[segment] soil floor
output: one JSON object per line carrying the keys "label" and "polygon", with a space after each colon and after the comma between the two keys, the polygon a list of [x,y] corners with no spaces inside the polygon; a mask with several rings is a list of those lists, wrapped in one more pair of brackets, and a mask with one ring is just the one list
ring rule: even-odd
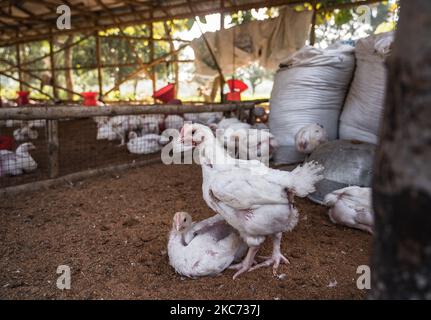
{"label": "soil floor", "polygon": [[[279,277],[273,277],[271,268],[264,268],[241,275],[236,281],[232,280],[233,271],[227,270],[222,275],[194,280],[185,278],[175,273],[169,264],[166,249],[173,214],[177,211],[188,211],[198,221],[213,214],[202,199],[201,185],[202,181],[201,168],[195,165],[171,165],[153,164],[145,167],[107,175],[66,186],[0,199],[0,299],[258,299],[363,299],[367,293],[356,288],[357,266],[368,263],[372,236],[360,231],[333,225],[327,217],[325,208],[315,204],[306,199],[297,199],[297,205],[300,211],[300,220],[296,228],[283,236],[282,252],[289,257],[291,264],[279,266]],[[58,265],[68,265],[71,269],[71,289],[60,291],[56,286]],[[261,250],[261,254],[269,254],[272,245],[267,241]]]}

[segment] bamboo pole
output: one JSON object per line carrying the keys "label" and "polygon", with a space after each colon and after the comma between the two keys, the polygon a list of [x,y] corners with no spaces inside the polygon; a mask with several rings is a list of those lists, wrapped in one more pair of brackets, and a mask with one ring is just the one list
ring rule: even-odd
{"label": "bamboo pole", "polygon": [[269,101],[266,99],[260,100],[246,101],[218,104],[213,103],[200,105],[189,104],[181,105],[170,105],[166,104],[154,105],[139,105],[117,106],[108,106],[86,107],[71,105],[54,106],[36,107],[0,108],[0,120],[15,119],[19,120],[42,119],[53,120],[69,118],[86,118],[96,116],[138,115],[141,114],[175,114],[190,113],[213,112],[225,112],[234,111],[238,108],[251,109],[257,104]]}

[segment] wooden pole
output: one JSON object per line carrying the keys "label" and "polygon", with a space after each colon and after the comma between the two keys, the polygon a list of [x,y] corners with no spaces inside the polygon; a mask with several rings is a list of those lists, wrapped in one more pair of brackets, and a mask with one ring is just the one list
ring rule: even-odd
{"label": "wooden pole", "polygon": [[[225,99],[224,98],[224,87],[225,81],[224,77],[219,77],[220,89],[220,101],[223,103]],[[225,29],[224,26],[224,19],[225,17],[223,9],[224,9],[224,0],[221,0],[221,1],[220,5],[222,10],[220,14],[220,29],[221,31]]]}
{"label": "wooden pole", "polygon": [[154,105],[137,105],[115,106],[99,106],[90,108],[74,105],[50,106],[38,107],[0,108],[0,120],[15,119],[19,120],[42,119],[54,120],[68,118],[85,118],[97,116],[137,115],[140,114],[176,114],[189,113],[212,112],[223,112],[234,111],[238,108],[251,109],[254,105],[269,101],[266,99],[261,100],[234,102],[219,104],[215,103],[198,105],[193,104],[173,105],[164,104]]}
{"label": "wooden pole", "polygon": [[55,67],[54,50],[53,41],[54,43],[54,38],[51,32],[51,36],[49,42],[50,63],[51,75],[51,77],[53,92],[54,99],[57,100],[58,98],[58,94],[56,84],[56,72]]}
{"label": "wooden pole", "polygon": [[[154,39],[153,31],[153,23],[151,23],[149,24],[150,32],[150,36],[151,40],[149,40],[150,50],[150,61],[154,61],[154,42],[153,37]],[[151,75],[152,87],[153,94],[155,93],[156,89],[156,75],[155,68],[153,65],[150,70]],[[155,100],[153,97],[153,101],[155,104]]]}
{"label": "wooden pole", "polygon": [[[170,62],[173,63],[173,67],[175,86],[175,98],[177,98],[177,95],[179,91],[179,77],[178,66],[177,59],[178,61],[178,57],[175,53],[175,55],[173,55],[174,60]],[[164,23],[165,34],[166,32],[167,36],[171,38],[172,37],[171,32],[171,30],[168,25],[166,21]],[[171,52],[173,52],[175,51],[175,47],[173,42],[171,39],[169,42]]]}
{"label": "wooden pole", "polygon": [[58,120],[48,120],[46,127],[48,142],[48,148],[49,178],[56,178],[59,174],[59,150],[58,127]]}
{"label": "wooden pole", "polygon": [[99,99],[102,99],[103,93],[103,83],[101,65],[101,57],[100,40],[99,31],[97,31],[95,32],[96,44],[96,61],[98,77],[99,95]]}
{"label": "wooden pole", "polygon": [[313,12],[312,17],[311,28],[310,33],[310,37],[309,41],[311,46],[314,46],[316,38],[315,30],[316,28],[316,20],[317,14],[316,1],[313,1],[312,4],[312,8]]}
{"label": "wooden pole", "polygon": [[21,68],[21,63],[20,48],[20,44],[16,44],[16,59],[18,71],[18,75],[19,87],[20,91],[23,91],[23,82]]}

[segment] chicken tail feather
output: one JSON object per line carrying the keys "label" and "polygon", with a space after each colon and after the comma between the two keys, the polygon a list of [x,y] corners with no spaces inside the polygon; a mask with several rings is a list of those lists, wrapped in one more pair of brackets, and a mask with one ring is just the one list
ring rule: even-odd
{"label": "chicken tail feather", "polygon": [[315,184],[323,179],[323,174],[324,167],[316,162],[312,161],[306,163],[301,166],[296,167],[292,172],[293,184],[293,188],[291,188],[295,195],[300,197],[304,197],[311,193],[315,191]]}

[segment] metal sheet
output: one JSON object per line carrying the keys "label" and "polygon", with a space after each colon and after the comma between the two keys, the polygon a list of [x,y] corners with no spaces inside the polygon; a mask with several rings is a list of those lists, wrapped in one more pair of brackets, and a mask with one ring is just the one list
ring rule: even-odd
{"label": "metal sheet", "polygon": [[318,147],[306,160],[306,162],[314,160],[321,164],[325,167],[324,174],[324,179],[316,185],[316,192],[310,194],[308,198],[313,201],[321,204],[326,194],[338,189],[353,185],[364,187],[371,187],[372,171],[373,162],[376,146],[372,144],[357,141],[339,140],[332,140]]}

